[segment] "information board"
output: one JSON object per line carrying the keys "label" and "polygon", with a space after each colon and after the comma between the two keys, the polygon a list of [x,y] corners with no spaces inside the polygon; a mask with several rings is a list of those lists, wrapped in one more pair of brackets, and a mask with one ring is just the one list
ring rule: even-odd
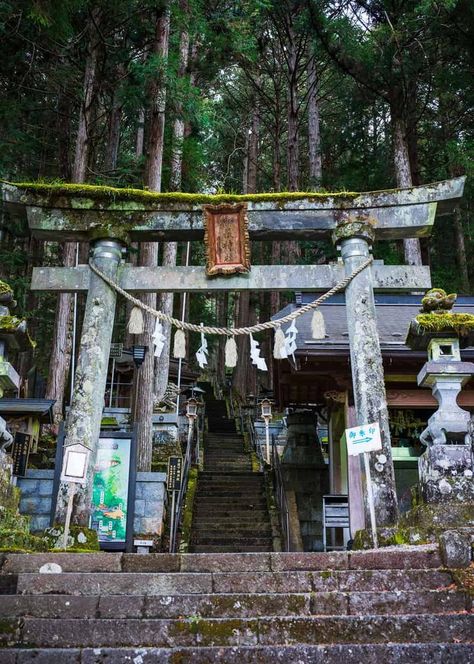
{"label": "information board", "polygon": [[24,476],[26,472],[31,445],[31,437],[29,434],[17,431],[15,434],[11,452],[11,454],[13,461],[13,474],[20,477]]}
{"label": "information board", "polygon": [[182,469],[182,457],[176,456],[172,456],[168,458],[167,481],[167,487],[168,491],[178,491],[181,489]]}
{"label": "information board", "polygon": [[133,510],[133,505],[129,505],[130,469],[131,465],[132,437],[100,437],[94,471],[92,503],[91,527],[97,531],[99,543],[125,543],[127,539],[127,518],[129,509]]}
{"label": "information board", "polygon": [[382,448],[380,429],[379,422],[368,424],[350,428],[345,430],[348,455],[357,455],[365,452],[376,451]]}

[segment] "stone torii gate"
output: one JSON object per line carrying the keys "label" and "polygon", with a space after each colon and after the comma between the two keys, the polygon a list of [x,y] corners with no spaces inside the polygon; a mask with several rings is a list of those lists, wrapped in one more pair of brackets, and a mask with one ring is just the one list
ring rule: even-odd
{"label": "stone torii gate", "polygon": [[[429,235],[436,216],[451,212],[463,193],[464,177],[427,186],[359,194],[297,195],[266,195],[215,197],[165,194],[84,186],[24,185],[3,184],[3,198],[12,222],[25,224],[36,238],[57,241],[90,241],[92,260],[100,270],[129,292],[177,292],[267,290],[327,291],[369,258],[372,240],[395,240]],[[160,241],[203,240],[204,227],[201,203],[220,203],[248,200],[249,235],[252,240],[311,240],[332,236],[340,250],[343,263],[318,266],[253,266],[248,274],[207,279],[204,267],[132,267],[121,260],[130,241]],[[358,424],[379,421],[382,434],[384,464],[371,453],[371,465],[376,518],[378,527],[397,522],[398,512],[381,353],[377,329],[373,290],[407,291],[428,289],[431,285],[429,268],[424,266],[388,266],[375,262],[351,281],[345,293],[349,335],[354,399]],[[93,468],[99,435],[116,301],[116,292],[84,264],[75,268],[34,268],[32,280],[32,290],[88,292],[72,401],[66,425],[65,446],[81,443],[91,449],[87,483],[75,500],[73,522],[88,526],[91,499]],[[57,515],[63,516],[68,499],[69,484],[63,484],[59,489]],[[369,519],[366,505],[366,524]]]}

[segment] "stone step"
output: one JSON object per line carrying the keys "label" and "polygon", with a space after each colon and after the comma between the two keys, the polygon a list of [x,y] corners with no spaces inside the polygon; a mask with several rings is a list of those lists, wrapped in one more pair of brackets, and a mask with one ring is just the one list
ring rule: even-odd
{"label": "stone step", "polygon": [[268,552],[269,548],[266,546],[255,546],[247,545],[244,552],[243,549],[237,542],[231,545],[192,545],[189,550],[195,554],[204,554],[208,555],[213,554],[219,555],[230,554],[237,555],[245,553],[251,553]]}
{"label": "stone step", "polygon": [[234,470],[239,471],[249,471],[251,468],[251,463],[249,459],[241,460],[208,459],[204,458],[204,466],[206,470],[220,470],[224,471],[226,470],[230,471]]}
{"label": "stone step", "polygon": [[273,551],[273,542],[271,536],[262,536],[243,533],[232,533],[227,536],[223,533],[218,532],[212,533],[203,533],[198,530],[192,534],[191,541],[195,544],[226,545],[233,544],[234,542],[239,544],[241,550],[245,551],[247,546],[258,546],[267,547],[266,551]]}
{"label": "stone step", "polygon": [[248,461],[244,463],[236,462],[214,461],[208,461],[204,460],[204,469],[211,471],[242,471],[249,471],[251,468],[251,463],[252,462]]}
{"label": "stone step", "polygon": [[173,573],[131,573],[78,573],[72,572],[56,574],[19,573],[17,589],[18,594],[46,594],[95,595],[99,594],[142,595],[212,593],[297,593],[338,591],[343,592],[368,591],[439,590],[451,587],[452,579],[450,573],[439,570],[329,570],[325,571],[247,572],[191,573],[187,572]]}
{"label": "stone step", "polygon": [[211,453],[204,452],[204,460],[217,461],[224,461],[232,463],[235,462],[235,463],[239,462],[250,461],[250,457],[246,454],[241,450],[234,452],[230,452],[227,454],[220,452]]}
{"label": "stone step", "polygon": [[238,480],[242,478],[264,477],[264,474],[260,472],[248,471],[233,472],[233,473],[210,471],[202,471],[199,475],[200,478],[211,479],[220,479],[229,478],[229,480]]}
{"label": "stone step", "polygon": [[251,500],[252,502],[257,499],[265,500],[265,493],[264,489],[248,491],[233,489],[219,489],[204,487],[200,488],[199,485],[196,492],[196,497],[208,498],[206,497],[223,498],[231,497],[237,500]]}
{"label": "stone step", "polygon": [[248,456],[243,447],[243,444],[239,444],[224,446],[221,444],[217,444],[214,446],[205,445],[204,450],[204,455],[219,455],[228,456],[237,455]]}
{"label": "stone step", "polygon": [[392,643],[458,643],[473,644],[474,615],[449,614],[445,615],[426,615],[421,622],[418,616],[371,616],[369,621],[365,616],[271,617],[240,619],[210,619],[193,616],[188,619],[73,619],[23,618],[17,643],[33,647],[50,647],[52,642],[57,647],[163,647],[178,646],[295,645],[349,644]]}
{"label": "stone step", "polygon": [[251,471],[245,471],[241,473],[218,473],[210,471],[202,471],[199,476],[200,481],[204,481],[208,483],[227,484],[247,484],[256,483],[264,481],[264,476],[260,473],[255,473]]}
{"label": "stone step", "polygon": [[240,538],[255,538],[262,537],[267,538],[272,536],[272,529],[268,521],[263,528],[256,528],[250,524],[242,527],[239,523],[228,522],[225,524],[216,521],[209,526],[198,523],[193,524],[193,540],[196,536],[203,537],[218,537],[233,538],[240,542]]}
{"label": "stone step", "polygon": [[215,490],[217,491],[222,490],[229,491],[227,490],[248,491],[258,491],[266,488],[260,477],[255,481],[234,481],[225,483],[221,481],[198,481],[198,488],[204,488],[207,490]]}
{"label": "stone step", "polygon": [[214,506],[219,507],[220,511],[230,510],[239,511],[239,510],[252,509],[267,510],[267,503],[263,497],[243,496],[238,498],[234,498],[231,495],[220,497],[210,496],[203,496],[202,499],[196,498],[196,508],[202,507],[213,508]]}
{"label": "stone step", "polygon": [[250,462],[247,464],[243,464],[239,465],[235,464],[219,463],[206,463],[205,461],[204,466],[206,470],[214,470],[218,471],[227,470],[231,471],[234,470],[241,470],[245,471],[250,469]]}
{"label": "stone step", "polygon": [[112,595],[97,596],[31,595],[16,595],[2,596],[0,604],[0,618],[27,616],[41,618],[173,618],[189,615],[220,618],[272,616],[333,615],[380,615],[443,614],[466,611],[470,606],[470,599],[462,593],[454,591],[398,591],[394,592],[363,592],[345,593],[333,592],[278,594],[210,594],[149,596],[145,595],[128,597]]}
{"label": "stone step", "polygon": [[250,463],[250,457],[240,451],[238,452],[233,452],[226,455],[220,454],[211,454],[204,453],[204,461],[213,462],[224,462],[232,464],[237,463]]}
{"label": "stone step", "polygon": [[195,517],[193,520],[193,529],[205,530],[207,531],[217,529],[221,532],[234,530],[236,527],[239,530],[244,531],[247,529],[251,529],[257,532],[263,532],[270,528],[270,521],[269,517],[257,521],[253,518],[248,517],[239,519],[238,522],[232,517],[207,518],[201,517]]}
{"label": "stone step", "polygon": [[213,459],[220,458],[228,460],[239,459],[249,459],[249,454],[245,453],[241,446],[237,449],[219,449],[211,450],[205,449],[204,453],[204,457]]}
{"label": "stone step", "polygon": [[[37,573],[45,564],[53,563],[59,564],[64,572],[87,572],[154,571],[158,572],[245,571],[315,571],[348,569],[353,570],[427,570],[441,568],[441,562],[436,545],[419,546],[390,547],[367,551],[336,552],[326,553],[288,553],[260,554],[244,553],[210,556],[159,553],[146,555],[113,553],[62,553],[0,554],[1,579],[9,580],[20,573]],[[249,518],[253,518],[254,512],[243,512]]]}
{"label": "stone step", "polygon": [[421,643],[412,644],[389,644],[347,645],[257,646],[159,648],[107,648],[101,648],[99,655],[96,649],[36,649],[3,649],[2,654],[4,664],[22,664],[33,661],[43,664],[51,662],[58,664],[126,664],[139,661],[143,664],[176,664],[176,662],[193,662],[193,664],[209,664],[213,662],[247,664],[258,662],[262,664],[273,664],[277,661],[304,664],[375,664],[381,662],[385,664],[423,664],[427,663],[458,664],[471,664],[473,660],[473,646],[469,644],[445,643]]}
{"label": "stone step", "polygon": [[234,451],[230,450],[228,453],[221,450],[213,452],[209,451],[204,451],[204,459],[214,460],[237,461],[249,460],[249,456],[240,449]]}
{"label": "stone step", "polygon": [[255,509],[252,505],[246,508],[240,507],[237,505],[233,507],[232,506],[219,509],[216,507],[196,504],[194,508],[194,513],[193,518],[218,519],[225,519],[226,520],[231,519],[236,522],[243,518],[247,518],[252,515],[254,515],[256,520],[260,521],[269,519],[267,509]]}

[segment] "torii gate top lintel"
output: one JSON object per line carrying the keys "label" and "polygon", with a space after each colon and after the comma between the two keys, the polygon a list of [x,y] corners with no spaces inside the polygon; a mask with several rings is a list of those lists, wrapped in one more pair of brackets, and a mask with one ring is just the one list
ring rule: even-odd
{"label": "torii gate top lintel", "polygon": [[145,190],[121,189],[83,185],[14,184],[6,183],[2,185],[3,198],[11,215],[23,224],[27,220],[30,232],[37,238],[68,241],[91,239],[106,232],[108,237],[125,238],[136,241],[200,240],[204,234],[202,205],[238,202],[247,202],[250,237],[257,240],[300,239],[315,239],[329,236],[341,218],[364,215],[376,221],[375,232],[378,239],[397,239],[429,235],[436,215],[450,213],[463,193],[465,177],[454,179],[418,187],[362,193],[343,192],[333,193],[308,193],[300,192],[239,195],[214,195],[170,193],[159,194]]}

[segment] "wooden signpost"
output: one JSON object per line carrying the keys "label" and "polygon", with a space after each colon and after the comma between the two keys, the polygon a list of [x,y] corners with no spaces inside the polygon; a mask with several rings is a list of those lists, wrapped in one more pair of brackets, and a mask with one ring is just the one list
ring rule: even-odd
{"label": "wooden signpost", "polygon": [[373,423],[350,428],[345,430],[347,449],[348,455],[356,455],[363,454],[366,480],[368,511],[369,509],[371,528],[374,548],[378,548],[377,528],[374,501],[369,452],[377,451],[382,449],[382,445],[380,427],[378,422]]}

